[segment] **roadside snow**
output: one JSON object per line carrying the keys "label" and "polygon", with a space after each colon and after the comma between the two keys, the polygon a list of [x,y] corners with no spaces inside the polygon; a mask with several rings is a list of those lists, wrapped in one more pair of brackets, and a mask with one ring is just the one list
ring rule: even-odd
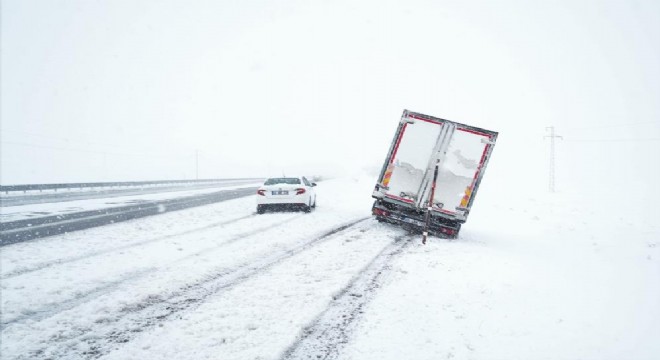
{"label": "roadside snow", "polygon": [[509,199],[488,203],[474,213],[457,241],[434,240],[427,246],[416,246],[393,263],[394,275],[369,306],[354,339],[340,358],[345,359],[560,359],[660,359],[660,344],[657,340],[660,326],[660,226],[617,212],[586,199],[577,205],[575,200],[557,196],[513,202]]}
{"label": "roadside snow", "polygon": [[[2,353],[11,358],[56,357],[83,357],[93,351],[104,353],[117,347],[113,336],[127,327],[148,330],[151,322],[168,303],[182,297],[193,301],[231,285],[243,276],[251,277],[283,257],[287,258],[308,241],[333,228],[368,217],[369,199],[360,199],[366,206],[356,206],[350,192],[341,189],[352,182],[330,183],[318,186],[319,206],[312,214],[292,213],[254,214],[255,198],[250,197],[154,217],[3,247],[2,272]],[[390,240],[389,236],[372,243],[370,237],[364,237],[371,244],[362,246],[364,252],[353,251],[340,257],[347,276],[352,276],[351,266],[359,266],[360,261],[350,261],[360,254],[368,261],[369,253]],[[338,234],[330,243],[345,251],[351,239]],[[190,213],[203,216],[194,226],[186,225],[186,221],[195,218]],[[343,282],[330,276],[327,281],[340,284],[332,287],[333,291]],[[328,261],[334,261],[333,252],[327,252]],[[286,262],[285,270],[296,262]]]}
{"label": "roadside snow", "polygon": [[[373,178],[327,180],[318,185],[318,209],[311,213],[272,213],[256,216],[253,196],[4,247],[0,258],[0,288],[2,292],[2,359],[62,358],[153,359],[277,359],[289,356],[292,344],[330,342],[331,332],[318,331],[310,341],[307,330],[325,312],[342,304],[339,294],[364,274],[369,263],[403,234],[403,230],[368,219]],[[660,226],[651,212],[623,213],[596,199],[561,195],[511,198],[511,194],[482,194],[458,240],[431,239],[425,247],[415,235],[411,244],[391,259],[353,318],[336,318],[336,326],[345,326],[345,337],[327,358],[348,359],[660,359],[660,259]],[[356,223],[327,237],[328,231]]]}
{"label": "roadside snow", "polygon": [[221,359],[256,359],[275,358],[294,341],[304,327],[309,323],[333,301],[333,297],[384,247],[391,242],[395,234],[401,233],[400,229],[388,229],[370,219],[369,222],[333,237],[319,246],[298,255],[260,275],[226,292],[212,297],[199,308],[178,320],[172,321],[143,335],[135,341],[106,357],[108,359],[162,359],[166,358],[215,359],[221,354]]}

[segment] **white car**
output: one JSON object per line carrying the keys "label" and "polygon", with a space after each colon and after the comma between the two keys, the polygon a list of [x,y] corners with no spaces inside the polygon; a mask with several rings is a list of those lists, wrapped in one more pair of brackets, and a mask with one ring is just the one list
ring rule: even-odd
{"label": "white car", "polygon": [[268,208],[299,209],[307,212],[316,207],[316,198],[315,189],[316,183],[311,182],[304,177],[279,177],[277,178],[269,178],[264,183],[257,191],[257,214],[263,214]]}

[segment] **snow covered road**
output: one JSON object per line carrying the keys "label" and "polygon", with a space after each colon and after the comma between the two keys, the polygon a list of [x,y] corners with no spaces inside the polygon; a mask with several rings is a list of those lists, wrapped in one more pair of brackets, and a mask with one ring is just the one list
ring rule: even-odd
{"label": "snow covered road", "polygon": [[482,359],[656,359],[660,353],[655,334],[660,333],[660,227],[651,220],[608,218],[596,209],[576,218],[577,209],[555,199],[525,199],[507,207],[485,195],[457,241],[433,239],[424,247],[419,239],[393,226],[378,223],[369,217],[371,180],[342,179],[324,182],[318,185],[319,208],[309,214],[291,212],[256,215],[253,196],[3,247],[0,259],[0,288],[2,292],[1,349],[2,359],[303,359],[428,359],[449,358]]}
{"label": "snow covered road", "polygon": [[[343,286],[397,236],[404,234],[399,229],[384,227],[370,219],[367,211],[347,211],[345,199],[338,197],[338,205],[322,207],[310,214],[294,213],[254,215],[254,198],[235,200],[176,213],[48,238],[39,241],[5,247],[2,258],[2,353],[14,358],[95,358],[101,355],[127,357],[115,347],[124,343],[130,348],[141,341],[138,335],[163,325],[170,327],[171,320],[203,309],[218,300],[250,303],[244,292],[254,292],[252,282],[263,282],[261,300],[274,300],[267,294],[283,287],[305,296],[294,297],[303,303],[298,306],[274,306],[274,316],[282,316],[282,307],[289,307],[296,312],[301,308],[316,303],[292,328],[291,336],[295,337],[300,328],[313,318]],[[245,324],[240,321],[233,324],[237,333],[245,329]],[[234,350],[236,358],[244,358],[244,347]],[[225,294],[239,292],[238,299]],[[285,303],[292,297],[287,296],[278,300]],[[284,273],[274,277],[271,272]],[[181,226],[169,226],[175,221]]]}
{"label": "snow covered road", "polygon": [[[193,191],[167,192],[159,194],[153,194],[149,193],[141,195],[107,199],[102,201],[97,199],[77,201],[93,209],[70,212],[69,202],[23,206],[5,207],[0,208],[2,220],[0,227],[0,246],[26,241],[37,238],[56,235],[148,216],[156,215],[171,211],[175,211],[192,207],[205,205],[254,194],[257,187],[253,183],[246,186],[238,185],[230,187],[222,187]],[[35,211],[36,207],[45,210],[44,205],[52,209],[49,211]],[[28,218],[6,221],[13,217],[19,217],[23,216]]]}
{"label": "snow covered road", "polygon": [[[169,182],[123,183],[98,183],[76,184],[62,184],[67,187],[59,187],[56,183],[54,188],[47,189],[19,191],[15,189],[11,191],[5,188],[5,192],[0,193],[0,201],[3,207],[9,207],[36,204],[57,203],[82,200],[120,198],[130,196],[143,196],[153,194],[162,194],[170,192],[179,193],[188,193],[211,188],[228,187],[255,184],[260,184],[264,180],[259,178],[229,179],[208,180],[184,182]],[[43,185],[26,185],[33,187],[39,187]],[[80,186],[79,188],[71,187],[75,185]]]}
{"label": "snow covered road", "polygon": [[[32,195],[21,196],[1,194],[0,197],[2,208],[0,215],[0,220],[7,222],[21,220],[37,219],[50,216],[63,216],[73,213],[114,208],[130,205],[174,199],[207,194],[223,190],[232,190],[257,187],[262,183],[255,180],[228,180],[213,185],[195,186],[159,187],[109,191],[78,191],[58,193],[47,195]],[[50,195],[50,198],[43,198]]]}

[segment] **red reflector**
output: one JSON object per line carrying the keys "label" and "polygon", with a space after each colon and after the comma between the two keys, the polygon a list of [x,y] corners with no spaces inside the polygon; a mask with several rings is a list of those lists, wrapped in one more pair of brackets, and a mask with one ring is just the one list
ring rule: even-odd
{"label": "red reflector", "polygon": [[303,188],[297,188],[296,191],[296,195],[304,194],[307,191]]}
{"label": "red reflector", "polygon": [[265,196],[265,190],[258,190],[257,193],[258,195]]}
{"label": "red reflector", "polygon": [[377,216],[389,216],[389,212],[378,208],[374,208],[373,210],[373,214]]}

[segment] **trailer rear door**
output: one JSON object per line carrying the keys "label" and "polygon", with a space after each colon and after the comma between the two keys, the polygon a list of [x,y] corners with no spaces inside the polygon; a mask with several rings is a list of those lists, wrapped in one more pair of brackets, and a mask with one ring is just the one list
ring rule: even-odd
{"label": "trailer rear door", "polygon": [[470,208],[494,146],[497,133],[456,123],[456,128],[452,135],[446,154],[441,160],[434,199],[434,210],[450,215],[457,215],[461,217],[468,212]]}
{"label": "trailer rear door", "polygon": [[429,161],[436,147],[441,130],[442,124],[436,122],[416,119],[412,122],[406,123],[401,127],[385,172],[382,183],[386,188],[384,195],[389,198],[409,204],[414,205],[419,197],[419,192],[426,173]]}

